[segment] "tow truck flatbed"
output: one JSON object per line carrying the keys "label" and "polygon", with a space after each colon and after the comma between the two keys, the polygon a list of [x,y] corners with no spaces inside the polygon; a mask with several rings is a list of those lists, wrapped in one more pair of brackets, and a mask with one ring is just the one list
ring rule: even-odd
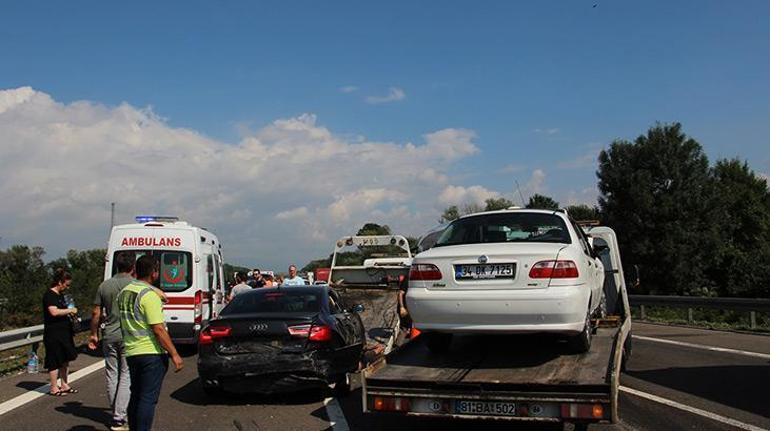
{"label": "tow truck flatbed", "polygon": [[573,423],[579,429],[596,422],[617,422],[620,371],[630,352],[631,321],[626,290],[615,235],[610,228],[592,228],[595,238],[607,242],[610,252],[602,257],[607,273],[604,289],[610,317],[595,322],[595,330],[590,350],[582,354],[569,353],[567,346],[554,335],[537,334],[517,335],[456,335],[448,352],[442,354],[432,353],[419,336],[401,346],[363,371],[362,386],[363,408],[365,412],[472,419],[518,420]]}

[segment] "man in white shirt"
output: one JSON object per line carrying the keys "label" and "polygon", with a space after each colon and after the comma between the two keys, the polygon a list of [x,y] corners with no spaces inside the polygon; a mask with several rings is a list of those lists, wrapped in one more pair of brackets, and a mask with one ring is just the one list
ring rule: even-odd
{"label": "man in white shirt", "polygon": [[303,278],[297,275],[297,270],[296,266],[292,264],[288,268],[289,273],[288,277],[284,280],[283,285],[286,286],[304,286],[305,282]]}
{"label": "man in white shirt", "polygon": [[229,300],[230,302],[237,295],[244,292],[249,291],[253,288],[246,283],[246,276],[241,273],[236,273],[235,278],[237,284],[232,288],[230,293]]}

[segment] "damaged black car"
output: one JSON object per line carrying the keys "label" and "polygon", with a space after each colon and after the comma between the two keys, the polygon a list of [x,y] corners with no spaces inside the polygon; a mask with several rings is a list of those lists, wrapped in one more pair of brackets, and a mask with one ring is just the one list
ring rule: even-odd
{"label": "damaged black car", "polygon": [[204,391],[209,395],[224,391],[236,393],[279,393],[332,385],[338,393],[343,394],[350,390],[350,373],[358,369],[365,340],[365,329],[358,313],[363,312],[363,306],[346,307],[339,296],[328,286],[260,288],[239,294],[222,310],[218,319],[213,320],[201,331],[199,341],[198,371]]}

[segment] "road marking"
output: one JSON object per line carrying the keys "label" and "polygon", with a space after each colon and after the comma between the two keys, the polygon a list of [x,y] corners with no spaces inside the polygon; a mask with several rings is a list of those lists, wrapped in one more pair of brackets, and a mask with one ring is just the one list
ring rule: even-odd
{"label": "road marking", "polygon": [[636,335],[632,335],[632,338],[642,340],[670,344],[674,345],[708,350],[718,352],[735,354],[754,357],[762,359],[770,360],[770,354],[766,354],[755,352],[733,349],[709,346],[698,344],[684,342],[650,337]]}
{"label": "road marking", "polygon": [[350,431],[350,429],[343,412],[336,398],[329,397],[324,399],[324,403],[331,426],[334,431]]}
{"label": "road marking", "polygon": [[678,409],[691,413],[702,416],[715,421],[748,431],[767,431],[766,429],[742,422],[723,416],[693,407],[676,402],[672,400],[660,397],[655,395],[640,391],[624,386],[620,386],[619,389],[624,392]]}
{"label": "road marking", "polygon": [[[50,390],[50,384],[46,384],[0,404],[0,415],[7,413],[30,402],[47,394]],[[99,361],[91,365],[70,374],[68,381],[73,382],[105,367],[104,359]]]}

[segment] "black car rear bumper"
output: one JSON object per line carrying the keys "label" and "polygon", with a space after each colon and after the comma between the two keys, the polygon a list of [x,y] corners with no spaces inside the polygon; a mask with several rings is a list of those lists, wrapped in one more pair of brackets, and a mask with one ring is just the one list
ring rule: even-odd
{"label": "black car rear bumper", "polygon": [[221,356],[210,351],[200,353],[198,361],[198,370],[202,383],[209,387],[218,387],[230,392],[243,393],[247,392],[268,393],[288,392],[315,387],[321,387],[333,382],[343,373],[350,370],[334,370],[332,363],[321,350],[305,353],[271,355],[255,354],[244,354]]}

